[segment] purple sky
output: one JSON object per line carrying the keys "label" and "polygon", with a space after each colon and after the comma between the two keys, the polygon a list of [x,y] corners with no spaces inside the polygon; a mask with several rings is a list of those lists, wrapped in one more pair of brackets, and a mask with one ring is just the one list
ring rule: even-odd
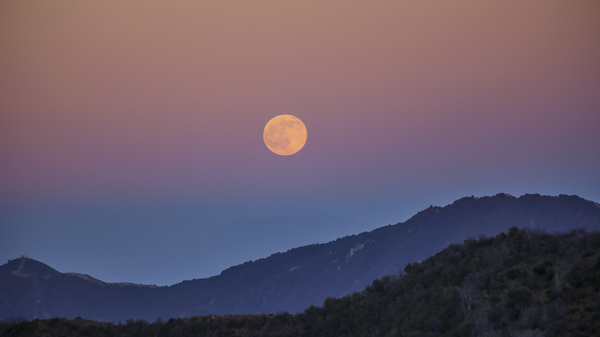
{"label": "purple sky", "polygon": [[[462,196],[506,193],[574,194],[599,202],[600,198],[600,1],[358,1],[264,0],[242,1],[6,1],[0,2],[0,262],[25,254],[65,272],[84,272],[105,281],[165,284],[218,274],[223,268],[301,245],[326,241],[402,221],[431,204],[443,206]],[[289,113],[302,119],[308,130],[308,143],[299,153],[284,158],[271,153],[261,140],[264,126],[273,116]]]}

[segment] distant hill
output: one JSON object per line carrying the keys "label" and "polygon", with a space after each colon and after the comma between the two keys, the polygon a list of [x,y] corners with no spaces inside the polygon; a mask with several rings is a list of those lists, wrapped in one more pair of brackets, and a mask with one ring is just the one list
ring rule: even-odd
{"label": "distant hill", "polygon": [[112,320],[131,315],[132,309],[136,308],[136,315],[144,315],[143,305],[155,297],[158,292],[155,286],[146,286],[123,283],[106,283],[84,274],[70,273],[61,273],[42,263],[26,257],[21,257],[0,266],[0,315],[2,319],[19,317],[28,318],[61,317],[88,317],[100,320],[104,319],[104,313],[108,313],[107,319]]}
{"label": "distant hill", "polygon": [[[328,297],[341,297],[352,292],[361,290],[375,279],[400,271],[409,263],[423,260],[451,244],[482,235],[495,235],[512,227],[542,229],[548,232],[566,232],[578,228],[600,231],[600,205],[575,196],[561,195],[557,197],[534,195],[524,195],[518,198],[503,193],[492,197],[469,197],[460,199],[445,207],[429,207],[406,221],[357,235],[348,236],[328,243],[305,246],[232,267],[213,277],[182,282],[168,287],[156,287],[126,284],[108,284],[84,275],[47,272],[52,268],[30,259],[20,258],[0,267],[0,319],[21,316],[27,318],[62,317],[73,318],[78,316],[95,320],[122,321],[141,318],[152,321],[157,318],[184,317],[206,314],[235,314],[285,311],[298,312],[312,305],[321,304]],[[22,272],[31,265],[44,272],[34,273]]]}
{"label": "distant hill", "polygon": [[8,261],[7,264],[0,266],[0,279],[8,278],[12,276],[20,278],[36,277],[45,278],[53,277],[59,275],[61,273],[45,264],[23,256],[18,259]]}
{"label": "distant hill", "polygon": [[158,320],[152,323],[141,320],[127,320],[126,324],[102,323],[78,318],[73,320],[55,319],[0,323],[0,335],[8,337],[53,336],[220,336],[357,336],[541,336],[549,337],[570,336],[600,336],[600,232],[588,232],[576,230],[563,234],[548,234],[539,231],[513,228],[494,237],[465,240],[463,244],[454,244],[420,263],[409,263],[402,273],[386,276],[375,280],[363,290],[338,298],[328,297],[321,306],[311,306],[300,314],[208,315],[180,319]]}

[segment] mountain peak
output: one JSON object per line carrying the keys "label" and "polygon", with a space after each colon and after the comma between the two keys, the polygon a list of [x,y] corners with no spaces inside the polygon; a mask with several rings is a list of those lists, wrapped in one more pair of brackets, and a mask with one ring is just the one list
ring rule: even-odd
{"label": "mountain peak", "polygon": [[7,264],[0,266],[0,275],[11,273],[16,276],[21,277],[48,277],[55,276],[61,274],[61,273],[47,265],[43,263],[33,259],[24,256],[20,256],[22,257],[16,259],[10,260]]}
{"label": "mountain peak", "polygon": [[553,232],[568,232],[575,229],[600,230],[600,205],[573,195],[547,196],[536,194],[527,194],[516,197],[505,194],[497,194],[493,196],[465,197],[443,207],[431,206],[404,222],[379,228],[372,231],[345,237],[326,243],[299,247],[261,259],[228,268],[219,275],[209,278],[186,281],[167,287],[152,287],[119,283],[105,283],[84,274],[61,273],[37,261],[23,257],[0,267],[0,319],[19,316],[28,317],[83,317],[114,321],[143,318],[149,321],[158,317],[186,317],[204,314],[242,314],[282,311],[295,312],[323,302],[328,297],[340,297],[362,289],[384,275],[394,275],[408,264],[426,259],[448,246],[479,235],[489,237],[508,231],[513,227]]}

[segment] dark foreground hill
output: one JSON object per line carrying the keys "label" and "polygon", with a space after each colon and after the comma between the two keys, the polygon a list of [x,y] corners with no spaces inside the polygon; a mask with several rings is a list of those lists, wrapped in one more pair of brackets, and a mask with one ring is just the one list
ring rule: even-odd
{"label": "dark foreground hill", "polygon": [[[156,287],[126,284],[108,284],[86,275],[60,273],[47,266],[39,268],[39,262],[29,259],[16,259],[0,267],[0,319],[20,316],[27,318],[76,317],[115,322],[131,319],[145,319],[153,322],[156,318],[187,317],[208,314],[250,314],[281,311],[298,312],[312,305],[323,303],[326,297],[339,297],[364,288],[377,278],[396,273],[408,263],[423,260],[452,243],[461,242],[469,236],[494,235],[513,227],[541,228],[548,232],[567,232],[575,228],[585,228],[589,230],[600,230],[600,205],[575,196],[552,197],[536,195],[525,195],[518,198],[504,194],[481,198],[465,197],[445,207],[432,207],[420,212],[405,222],[380,228],[373,231],[346,237],[324,244],[306,246],[271,255],[267,258],[232,267],[211,278],[187,281],[168,287]],[[38,265],[35,273],[24,272],[33,264]]]}
{"label": "dark foreground hill", "polygon": [[566,234],[550,234],[524,229],[511,228],[508,232],[491,238],[468,239],[462,244],[454,244],[422,262],[408,264],[402,273],[377,279],[361,292],[356,292],[340,298],[327,298],[321,307],[312,306],[300,314],[204,316],[153,322],[128,320],[126,324],[101,323],[82,319],[52,319],[0,324],[0,335],[9,337],[32,336],[274,336],[558,336],[600,336],[600,232],[586,233],[579,229]]}

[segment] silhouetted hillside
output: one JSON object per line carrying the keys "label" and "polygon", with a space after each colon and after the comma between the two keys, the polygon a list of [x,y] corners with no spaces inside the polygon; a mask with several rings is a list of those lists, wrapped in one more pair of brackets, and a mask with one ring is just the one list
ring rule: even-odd
{"label": "silhouetted hillside", "polygon": [[[77,274],[61,274],[46,276],[18,276],[12,273],[0,273],[0,318],[23,316],[29,318],[64,317],[71,318],[79,316],[92,319],[117,322],[132,318],[152,321],[157,318],[186,317],[207,314],[246,314],[283,311],[298,312],[312,305],[321,303],[328,297],[339,297],[363,289],[376,278],[396,273],[408,263],[423,260],[452,243],[461,242],[469,236],[494,235],[513,227],[539,228],[551,232],[567,232],[575,228],[585,228],[589,230],[600,230],[600,205],[574,196],[551,197],[536,195],[525,195],[518,198],[503,194],[480,198],[471,197],[463,198],[445,207],[432,207],[420,212],[405,222],[380,228],[373,231],[346,237],[324,244],[304,246],[224,270],[220,275],[209,278],[187,281],[168,287],[153,287],[122,284],[110,284]],[[14,263],[1,267],[13,271],[17,268]]]}
{"label": "silhouetted hillside", "polygon": [[14,276],[23,278],[32,277],[36,277],[47,278],[55,276],[61,273],[43,263],[22,256],[22,257],[17,259],[11,260],[7,263],[1,266],[0,267],[0,278],[4,279],[10,276]]}
{"label": "silhouetted hillside", "polygon": [[600,233],[575,230],[567,234],[549,234],[523,229],[511,228],[508,233],[491,238],[470,239],[461,244],[455,244],[421,263],[408,264],[400,276],[389,276],[376,280],[362,292],[345,296],[339,299],[327,298],[322,307],[312,307],[297,317],[305,323],[310,336],[362,336],[371,334],[389,336],[572,336],[598,336],[600,332]]}
{"label": "silhouetted hillside", "polygon": [[462,244],[454,244],[422,262],[408,264],[402,273],[377,279],[362,291],[353,293],[340,298],[327,298],[321,307],[312,306],[300,314],[201,316],[150,323],[140,320],[117,325],[80,319],[70,320],[63,319],[39,320],[0,325],[0,334],[9,337],[32,336],[232,336],[516,336],[600,336],[600,232],[586,233],[582,230],[575,230],[565,234],[551,234],[523,229],[512,228],[507,232],[491,238],[468,239]]}
{"label": "silhouetted hillside", "polygon": [[103,313],[109,313],[108,318],[125,317],[131,314],[132,303],[138,314],[144,313],[144,305],[149,305],[149,301],[159,294],[153,286],[145,286],[122,283],[106,283],[84,274],[68,273],[61,273],[42,263],[26,257],[22,257],[11,261],[0,267],[0,314],[1,318],[14,317],[38,318],[51,317],[92,317],[98,320],[103,320]]}

